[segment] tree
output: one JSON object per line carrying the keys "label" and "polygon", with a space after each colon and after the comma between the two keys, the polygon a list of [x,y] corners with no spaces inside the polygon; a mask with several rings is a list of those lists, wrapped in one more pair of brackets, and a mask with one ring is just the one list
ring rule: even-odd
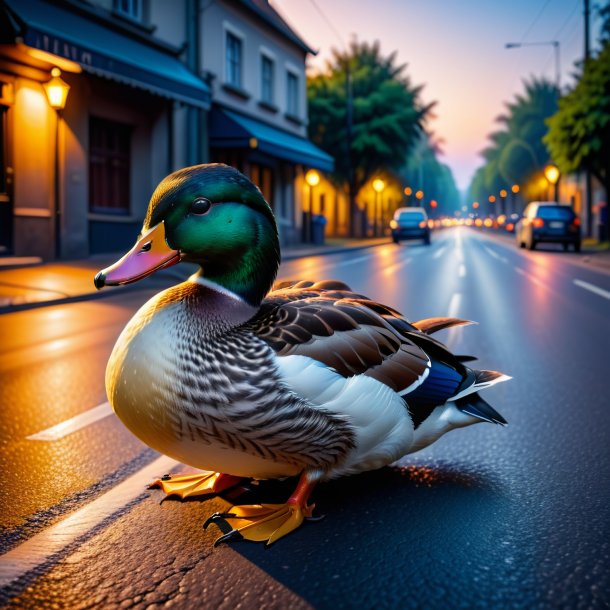
{"label": "tree", "polygon": [[382,58],[378,41],[371,44],[354,40],[346,52],[332,49],[332,59],[326,63],[326,71],[308,79],[309,135],[312,140],[335,158],[334,181],[348,186],[350,205],[350,234],[354,234],[355,199],[358,193],[374,174],[383,170],[392,171],[399,170],[409,152],[417,141],[432,105],[423,106],[419,99],[422,87],[413,86],[404,72],[407,65],[395,65],[396,53]]}
{"label": "tree", "polygon": [[490,144],[481,154],[486,163],[474,176],[469,189],[471,198],[485,202],[490,194],[496,194],[502,189],[509,189],[514,183],[526,188],[522,191],[527,195],[529,186],[537,186],[535,178],[540,176],[544,167],[549,160],[549,153],[542,140],[548,129],[545,120],[556,112],[559,93],[556,86],[545,80],[532,79],[524,84],[524,92],[516,96],[512,102],[506,104],[506,112],[495,120],[503,127],[489,136]]}
{"label": "tree", "polygon": [[[581,77],[575,87],[560,99],[558,111],[548,121],[549,131],[544,140],[548,146],[554,161],[563,173],[567,173],[587,169],[600,181],[605,191],[607,205],[610,198],[610,40],[607,39],[597,57],[589,59],[584,65]],[[606,213],[606,236],[610,236],[610,214]]]}

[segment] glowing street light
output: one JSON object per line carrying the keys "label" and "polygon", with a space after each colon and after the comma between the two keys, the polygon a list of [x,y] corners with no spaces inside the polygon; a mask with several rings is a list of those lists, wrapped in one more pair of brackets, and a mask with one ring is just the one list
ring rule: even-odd
{"label": "glowing street light", "polygon": [[479,207],[479,203],[475,201],[472,205],[473,209],[478,209]]}
{"label": "glowing street light", "polygon": [[548,183],[552,184],[554,188],[554,201],[558,201],[558,189],[559,185],[560,173],[558,167],[553,164],[547,164],[544,169],[544,175]]}
{"label": "glowing street light", "polygon": [[418,190],[415,194],[416,199],[421,202],[424,196],[424,194],[422,190]]}
{"label": "glowing street light", "polygon": [[379,205],[379,198],[381,194],[385,188],[385,182],[381,179],[378,178],[373,181],[372,186],[376,194],[375,197],[374,222],[374,234],[376,238],[378,235],[378,227]]}
{"label": "glowing street light", "polygon": [[302,238],[305,243],[309,243],[312,239],[313,231],[312,232],[313,212],[313,197],[314,187],[318,185],[320,181],[320,175],[315,169],[309,169],[305,175],[305,180],[309,187],[309,207],[308,211],[303,211],[302,228]]}
{"label": "glowing street light", "polygon": [[310,169],[305,175],[305,179],[307,183],[310,187],[314,187],[318,185],[320,181],[320,177],[319,173],[315,170],[314,169]]}
{"label": "glowing street light", "polygon": [[488,198],[489,203],[495,203],[496,199],[497,198],[493,195],[490,195]]}
{"label": "glowing street light", "polygon": [[404,193],[407,197],[411,196],[412,192],[413,192],[411,188],[408,186],[404,188]]}
{"label": "glowing street light", "polygon": [[515,184],[511,187],[511,189],[512,193],[516,194],[519,193],[520,189],[519,185]]}
{"label": "glowing street light", "polygon": [[50,106],[56,110],[64,110],[70,88],[70,86],[60,77],[61,73],[60,68],[53,68],[51,72],[52,77],[48,82],[44,83],[43,87],[47,96]]}

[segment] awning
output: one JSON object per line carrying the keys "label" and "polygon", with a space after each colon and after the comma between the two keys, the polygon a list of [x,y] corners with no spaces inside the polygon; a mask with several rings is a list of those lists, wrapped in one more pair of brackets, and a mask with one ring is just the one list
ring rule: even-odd
{"label": "awning", "polygon": [[269,155],[318,169],[322,171],[334,171],[334,159],[315,145],[309,140],[284,131],[266,124],[253,118],[244,116],[232,111],[214,108],[210,115],[210,146],[218,148],[253,148]]}
{"label": "awning", "polygon": [[158,95],[207,109],[210,105],[210,90],[207,84],[188,69],[177,57],[157,46],[149,45],[135,37],[131,37],[96,20],[87,18],[86,14],[39,0],[3,0],[17,20],[19,31],[15,33],[26,46],[68,59],[79,64],[84,71],[150,91]]}

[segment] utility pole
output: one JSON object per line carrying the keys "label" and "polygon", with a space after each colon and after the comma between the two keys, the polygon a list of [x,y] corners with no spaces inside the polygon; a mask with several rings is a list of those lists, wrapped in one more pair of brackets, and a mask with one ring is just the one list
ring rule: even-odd
{"label": "utility pole", "polygon": [[[586,233],[589,238],[593,235],[593,229],[592,225],[593,221],[592,214],[592,179],[590,170],[587,168],[585,171],[585,189],[586,211]],[[584,0],[584,61],[583,70],[585,70],[590,58],[590,0]]]}

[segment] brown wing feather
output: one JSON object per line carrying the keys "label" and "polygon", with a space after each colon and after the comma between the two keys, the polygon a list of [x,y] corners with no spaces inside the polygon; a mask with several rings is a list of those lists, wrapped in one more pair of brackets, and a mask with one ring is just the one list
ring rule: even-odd
{"label": "brown wing feather", "polygon": [[429,366],[430,361],[425,351],[414,342],[407,334],[420,332],[394,310],[350,291],[348,287],[340,282],[328,281],[316,283],[300,281],[277,283],[278,289],[271,292],[262,304],[259,313],[249,324],[250,329],[273,348],[278,355],[304,355],[324,363],[346,377],[363,374],[373,377],[399,392],[419,380]]}

